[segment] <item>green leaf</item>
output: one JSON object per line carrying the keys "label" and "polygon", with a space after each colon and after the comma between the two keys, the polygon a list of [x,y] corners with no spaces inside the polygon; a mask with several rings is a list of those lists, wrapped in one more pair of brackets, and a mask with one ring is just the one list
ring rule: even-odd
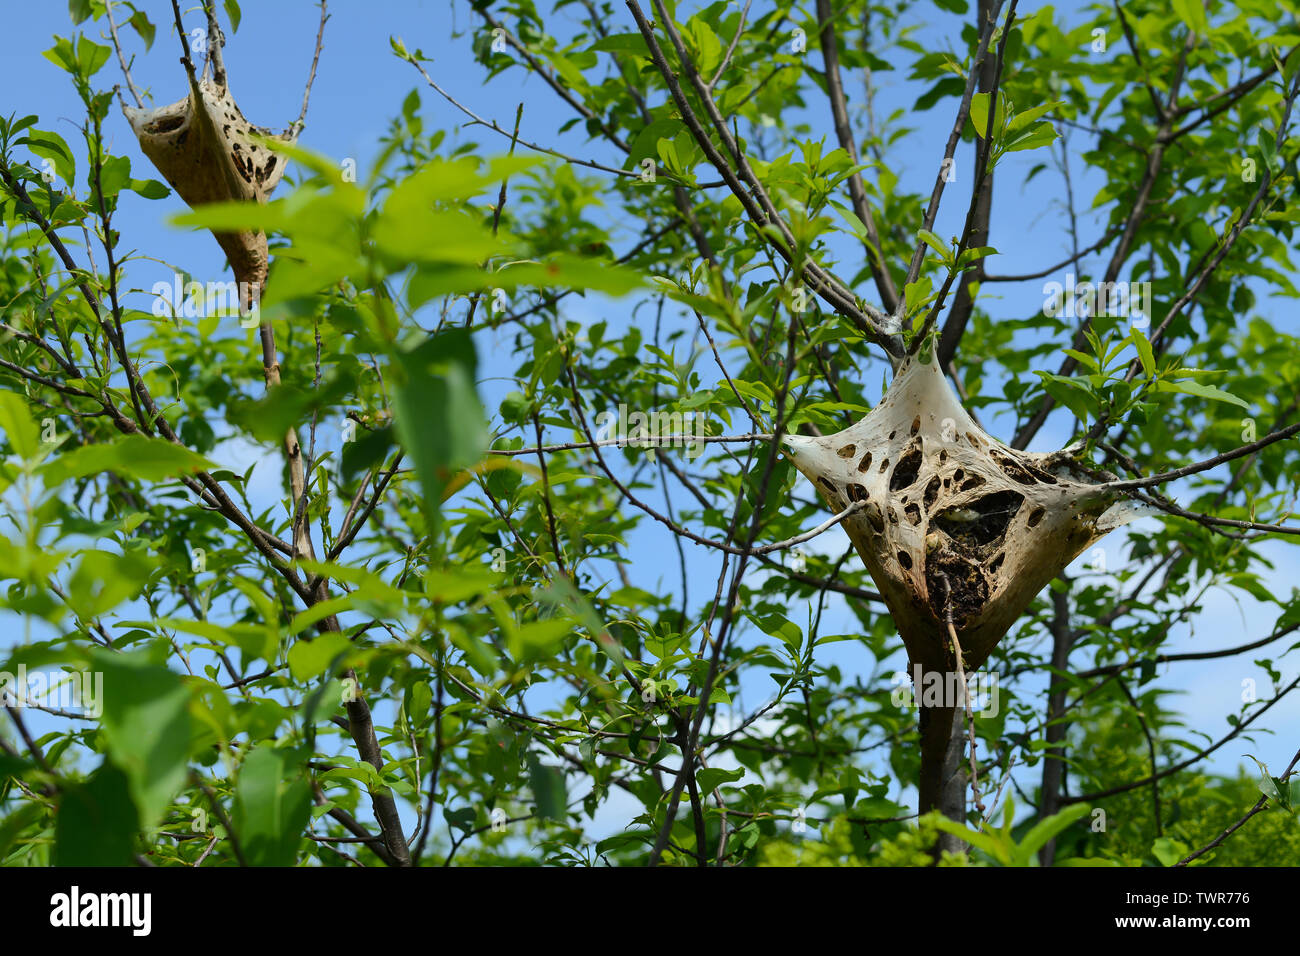
{"label": "green leaf", "polygon": [[387,789],[378,770],[366,761],[360,761],[351,766],[342,766],[333,768],[320,775],[318,779],[322,781],[343,780],[351,780],[360,783],[368,793],[379,793]]}
{"label": "green leaf", "polygon": [[18,142],[25,143],[30,151],[39,157],[50,160],[57,175],[69,186],[75,182],[75,162],[72,152],[63,138],[56,133],[33,128],[30,133]]}
{"label": "green leaf", "polygon": [[11,392],[0,392],[0,433],[7,441],[15,454],[26,461],[33,461],[40,447],[39,431],[29,412],[27,404],[21,396]]}
{"label": "green leaf", "polygon": [[659,139],[673,139],[687,126],[678,118],[664,118],[652,122],[645,126],[631,141],[625,166],[628,170],[636,168],[643,158],[654,158],[657,154]]}
{"label": "green leaf", "polygon": [[617,664],[622,664],[623,647],[609,633],[601,617],[597,613],[588,599],[567,578],[561,577],[548,586],[534,591],[534,598],[541,607],[564,607],[573,617]]}
{"label": "green leaf", "polygon": [[269,443],[278,443],[288,428],[295,427],[298,422],[330,416],[338,405],[345,404],[355,385],[354,380],[338,375],[329,375],[315,388],[302,388],[288,383],[270,387],[265,395],[243,407],[231,409],[230,420],[256,438]]}
{"label": "green leaf", "polygon": [[540,818],[563,822],[565,818],[566,800],[565,776],[560,768],[544,765],[535,754],[530,753],[528,757],[530,776],[530,783],[537,805],[537,814]]}
{"label": "green leaf", "polygon": [[444,808],[444,817],[450,825],[460,830],[464,833],[469,833],[474,829],[477,818],[477,811],[472,807],[463,807],[456,809]]}
{"label": "green leaf", "polygon": [[186,779],[190,728],[190,693],[180,677],[166,668],[151,664],[144,655],[95,651],[92,658],[94,669],[103,674],[102,715],[101,727],[110,758],[126,774],[132,799],[139,811],[140,825],[146,829],[154,827]]}
{"label": "green leaf", "polygon": [[1124,864],[1114,860],[1092,857],[1073,857],[1066,859],[1058,859],[1054,862],[1054,866],[1075,868],[1080,867],[1119,867]]}
{"label": "green leaf", "polygon": [[503,244],[484,226],[457,210],[435,210],[426,205],[389,202],[372,229],[376,249],[404,263],[425,262],[470,265],[476,265],[505,250]]}
{"label": "green leaf", "polygon": [[485,416],[474,386],[476,362],[472,340],[467,332],[455,330],[435,336],[416,349],[396,356],[402,379],[394,388],[394,424],[399,440],[411,461],[422,488],[426,513],[433,517],[438,514],[441,494],[455,471],[477,462],[486,448],[488,436]]}
{"label": "green leaf", "polygon": [[[129,157],[121,156],[110,156],[104,158],[99,168],[99,183],[102,194],[106,199],[115,196],[131,182],[131,165]],[[87,173],[92,182],[87,184],[93,188],[93,178],[94,169]]]}
{"label": "green leaf", "polygon": [[64,787],[56,816],[52,864],[61,867],[107,867],[130,866],[133,861],[134,840],[139,827],[137,810],[132,800],[127,776],[106,759],[97,771],[83,783]]}
{"label": "green leaf", "polygon": [[625,33],[608,35],[599,39],[588,48],[589,51],[618,52],[633,53],[644,56],[648,56],[649,52],[644,39],[639,33]]}
{"label": "green leaf", "polygon": [[352,642],[342,634],[337,632],[330,632],[316,636],[312,640],[298,639],[288,653],[288,661],[292,676],[298,680],[308,680],[323,674],[337,658],[353,648]]}
{"label": "green leaf", "polygon": [[268,745],[256,747],[244,760],[236,784],[232,823],[246,860],[252,866],[282,867],[294,864],[311,812],[311,788],[302,777],[300,759],[296,754]]}
{"label": "green leaf", "polygon": [[558,651],[566,637],[573,633],[574,621],[564,618],[553,618],[530,622],[514,630],[508,635],[510,652],[516,660],[539,660],[551,657]]}
{"label": "green leaf", "polygon": [[156,200],[165,198],[170,195],[170,189],[163,183],[157,180],[149,179],[144,180],[132,179],[129,184],[129,188],[146,199]]}
{"label": "green leaf", "polygon": [[1281,802],[1281,795],[1275,778],[1271,776],[1266,765],[1251,754],[1246,754],[1258,767],[1261,775],[1258,784],[1259,791],[1271,800]]}
{"label": "green leaf", "polygon": [[946,243],[937,235],[931,231],[923,229],[917,231],[917,236],[928,246],[938,253],[942,261],[946,264],[951,265],[953,261],[953,255],[952,251]]}
{"label": "green leaf", "polygon": [[113,52],[110,46],[98,44],[91,40],[84,34],[80,34],[77,40],[77,64],[79,73],[84,77],[88,78],[94,75],[107,61]]}
{"label": "green leaf", "polygon": [[1271,168],[1275,168],[1277,163],[1277,155],[1276,134],[1263,127],[1258,130],[1256,140],[1257,146],[1265,161],[1265,165]]}
{"label": "green leaf", "polygon": [[93,13],[91,0],[69,0],[68,4],[70,16],[74,25],[79,25],[87,19],[91,17]]}
{"label": "green leaf", "polygon": [[74,49],[70,40],[64,37],[56,36],[54,47],[42,52],[43,56],[53,64],[75,75],[77,70],[77,63]]}
{"label": "green leaf", "polygon": [[231,30],[232,34],[238,31],[241,20],[241,10],[238,0],[224,0],[224,7],[231,24]]}
{"label": "green leaf", "polygon": [[998,254],[998,250],[994,247],[988,246],[981,246],[967,249],[962,254],[957,263],[958,266],[964,268],[974,261]]}
{"label": "green leaf", "polygon": [[385,425],[378,428],[358,431],[358,436],[355,440],[345,443],[341,458],[341,472],[345,481],[349,481],[360,472],[379,465],[386,459],[396,440],[391,425]]}
{"label": "green leaf", "polygon": [[[55,37],[55,46],[42,53],[46,59],[84,81],[95,74],[107,61],[112,52],[110,47],[96,43],[84,34],[77,34],[75,51],[71,41],[63,37]],[[74,20],[78,12],[73,11]]]}
{"label": "green leaf", "polygon": [[1029,866],[1034,854],[1062,831],[1089,813],[1089,807],[1083,804],[1075,804],[1054,815],[1040,821],[1026,833],[1017,847],[1016,856],[1017,865]]}
{"label": "green leaf", "polygon": [[773,613],[761,615],[757,614],[751,615],[752,620],[764,634],[779,638],[789,650],[792,656],[797,656],[803,644],[804,636],[799,626],[780,613]]}
{"label": "green leaf", "polygon": [[1014,134],[1026,128],[1031,124],[1059,106],[1064,105],[1064,101],[1058,100],[1040,105],[1014,115],[1008,123],[1007,128],[1008,135]]}
{"label": "green leaf", "polygon": [[[9,811],[4,819],[0,819],[0,860],[6,859],[13,844],[26,830],[44,816],[47,811],[42,804],[31,802],[16,805],[13,810]],[[56,848],[57,846],[57,821],[56,823]],[[57,860],[57,848],[54,854]]]}
{"label": "green leaf", "polygon": [[1155,362],[1152,345],[1142,330],[1134,327],[1129,336],[1132,340],[1138,353],[1145,374],[1149,377],[1155,376]]}
{"label": "green leaf", "polygon": [[151,622],[157,626],[199,636],[217,645],[233,645],[238,647],[247,661],[258,657],[272,664],[281,643],[277,618],[271,617],[277,624],[241,624],[235,623],[217,624],[212,622],[167,618],[156,618]]}
{"label": "green leaf", "polygon": [[[988,130],[990,102],[990,93],[977,93],[972,98],[968,118],[968,122],[971,132],[979,138],[984,139]],[[997,100],[996,113],[994,117],[993,138],[999,138],[1006,121],[1006,107],[1005,96],[999,92]]]}
{"label": "green leaf", "polygon": [[1189,394],[1208,399],[1230,403],[1249,410],[1249,405],[1243,400],[1229,393],[1214,386],[1206,385],[1192,381],[1171,381],[1162,379],[1155,383],[1155,390],[1163,392],[1179,392]]}
{"label": "green leaf", "polygon": [[161,439],[136,434],[125,436],[111,443],[87,445],[59,455],[41,467],[40,473],[49,487],[71,479],[108,472],[149,481],[158,481],[175,476],[215,468],[212,462],[183,446]]}
{"label": "green leaf", "polygon": [[384,203],[384,212],[414,203],[430,206],[435,203],[444,203],[476,197],[515,174],[539,165],[542,160],[537,156],[507,155],[492,158],[488,163],[472,157],[462,157],[452,160],[439,158],[432,160],[401,181]]}
{"label": "green leaf", "polygon": [[91,620],[117,607],[124,601],[138,594],[155,566],[154,559],[139,551],[129,551],[120,554],[101,550],[84,551],[80,561],[67,586],[68,604],[82,620]]}
{"label": "green leaf", "polygon": [[1099,406],[1096,397],[1090,392],[1087,384],[1072,377],[1059,376],[1041,371],[1036,371],[1042,380],[1043,389],[1058,402],[1067,408],[1081,421],[1085,422],[1097,416]]}
{"label": "green leaf", "polygon": [[621,296],[643,285],[644,279],[637,271],[605,261],[557,252],[544,262],[532,262],[515,265],[491,274],[494,285],[512,288],[528,285],[538,287],[560,288],[599,292],[613,296]]}
{"label": "green leaf", "polygon": [[932,296],[932,290],[933,284],[931,278],[927,275],[923,275],[914,282],[905,285],[905,311],[910,315],[917,312]]}
{"label": "green leaf", "polygon": [[1172,8],[1181,21],[1188,26],[1190,30],[1202,36],[1208,35],[1209,31],[1208,18],[1200,0],[1172,0]]}
{"label": "green leaf", "polygon": [[702,793],[710,793],[725,783],[735,783],[742,779],[745,773],[744,769],[727,770],[716,768],[705,768],[698,771],[696,775],[697,786]]}
{"label": "green leaf", "polygon": [[985,853],[1002,865],[1010,865],[1012,857],[1008,844],[997,835],[981,831],[977,831],[936,814],[932,818],[934,825],[940,829],[953,834]]}
{"label": "green leaf", "polygon": [[711,75],[720,63],[723,55],[723,46],[717,32],[700,16],[694,16],[687,24],[684,32],[695,52],[694,60],[696,69],[705,76]]}
{"label": "green leaf", "polygon": [[1009,152],[1033,149],[1051,145],[1059,135],[1051,124],[1045,122],[1038,124],[1008,143],[1003,148],[1003,152]]}
{"label": "green leaf", "polygon": [[1189,849],[1186,843],[1166,837],[1160,837],[1153,842],[1151,852],[1161,864],[1167,867],[1174,865],[1187,855]]}
{"label": "green leaf", "polygon": [[282,199],[266,203],[232,201],[211,203],[170,217],[168,221],[175,225],[185,225],[199,227],[216,232],[252,231],[261,230],[271,233],[283,230],[286,218]]}
{"label": "green leaf", "polygon": [[[136,10],[127,22],[133,27],[144,42],[146,53],[150,50],[156,34],[156,28],[148,18],[143,11]],[[232,33],[235,31],[232,26]]]}
{"label": "green leaf", "polygon": [[1094,372],[1100,371],[1100,364],[1096,357],[1072,348],[1067,348],[1063,350],[1064,354],[1071,356]]}

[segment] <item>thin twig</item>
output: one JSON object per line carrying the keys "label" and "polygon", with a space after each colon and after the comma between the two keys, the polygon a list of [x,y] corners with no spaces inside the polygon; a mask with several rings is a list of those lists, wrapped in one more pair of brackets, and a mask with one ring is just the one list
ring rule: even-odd
{"label": "thin twig", "polygon": [[732,436],[699,436],[687,435],[647,436],[607,439],[593,441],[564,443],[517,449],[489,449],[487,454],[508,457],[528,456],[534,454],[612,446],[639,448],[679,447],[695,443],[746,443],[772,441],[772,434],[752,433]]}
{"label": "thin twig", "polygon": [[1255,442],[1200,462],[1167,472],[1142,478],[1110,482],[1097,486],[1099,490],[1114,491],[1128,491],[1151,487],[1214,468],[1218,465],[1250,454],[1276,442],[1290,437],[1300,431],[1300,422],[1269,434]]}
{"label": "thin twig", "polygon": [[713,77],[707,84],[707,89],[711,92],[715,89],[722,75],[728,67],[736,49],[740,38],[743,33],[752,0],[746,0],[744,6],[741,11],[736,30]]}
{"label": "thin twig", "polygon": [[122,49],[113,15],[113,0],[106,0],[106,12],[113,44],[127,85],[139,109],[144,109],[144,103],[138,90],[134,84]]}
{"label": "thin twig", "polygon": [[290,134],[295,140],[304,128],[310,94],[315,80],[318,62],[323,46],[323,33],[326,22],[329,18],[327,11],[327,0],[320,0],[321,13],[315,45],[314,53],[307,82],[305,88],[299,116],[290,127]]}
{"label": "thin twig", "polygon": [[[1220,835],[1204,847],[1190,854],[1174,865],[1182,867],[1220,845],[1233,833],[1239,829],[1254,816],[1263,810],[1267,804],[1269,798],[1265,795],[1260,797],[1256,804],[1236,822],[1223,831]],[[1294,773],[1293,769],[1300,760],[1300,751],[1296,752],[1287,768],[1279,779],[1284,781]]]}

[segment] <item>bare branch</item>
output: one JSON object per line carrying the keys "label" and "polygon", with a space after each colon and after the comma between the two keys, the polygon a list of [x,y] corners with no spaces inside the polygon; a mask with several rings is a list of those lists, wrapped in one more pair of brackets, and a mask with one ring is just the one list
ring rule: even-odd
{"label": "bare branch", "polygon": [[[1210,843],[1179,861],[1175,866],[1182,867],[1220,845],[1229,837],[1253,817],[1264,809],[1268,802],[1267,795],[1260,797],[1256,804],[1244,815]],[[1300,762],[1300,752],[1298,750],[1279,779],[1284,781],[1292,775],[1297,762]]]}
{"label": "bare branch", "polygon": [[1276,442],[1290,437],[1300,431],[1300,422],[1282,429],[1275,431],[1252,443],[1203,461],[1171,471],[1142,478],[1108,482],[1098,487],[1112,491],[1127,491],[1150,487],[1208,470],[1218,465],[1253,453]]}
{"label": "bare branch", "polygon": [[207,25],[208,51],[208,61],[212,69],[214,82],[221,87],[228,87],[228,78],[224,63],[223,50],[225,37],[217,18],[214,0],[203,0],[203,8]]}
{"label": "bare branch", "polygon": [[674,447],[698,442],[705,443],[747,443],[769,441],[774,437],[770,434],[752,433],[733,436],[705,436],[677,435],[650,437],[615,438],[583,442],[574,442],[515,449],[489,449],[487,454],[506,457],[530,456],[535,454],[602,447]]}
{"label": "bare branch", "polygon": [[295,139],[304,127],[310,94],[315,80],[318,62],[323,45],[323,34],[326,22],[329,18],[327,11],[327,0],[320,0],[321,13],[313,58],[311,64],[308,79],[304,91],[300,114],[290,128],[292,135]]}
{"label": "bare branch", "polygon": [[[997,0],[997,4],[982,27],[979,42],[956,118],[948,139],[945,151],[925,215],[922,228],[926,230],[932,229],[937,217],[941,199],[961,134],[967,120],[979,72],[991,42],[1002,0]],[[924,260],[925,244],[918,242],[904,282],[905,286],[917,280]],[[990,117],[995,113],[990,108]]]}
{"label": "bare branch", "polygon": [[745,25],[752,0],[745,0],[745,5],[741,11],[736,30],[713,77],[707,85],[707,89],[711,92],[715,89],[722,75],[728,67],[736,49],[740,38],[744,31]]}
{"label": "bare branch", "polygon": [[1233,730],[1212,745],[1165,769],[1144,778],[1104,790],[1086,793],[1064,798],[1062,803],[1069,804],[1094,801],[1149,785],[1155,780],[1169,776],[1193,765],[1216,751],[1245,730],[1260,716],[1267,711],[1283,697],[1300,685],[1300,676],[1294,681],[1250,715],[1234,726]]}
{"label": "bare branch", "polygon": [[[821,25],[820,38],[835,132],[840,145],[848,154],[854,167],[860,163],[857,145],[849,120],[838,55],[838,43],[830,0],[817,0],[817,15]],[[897,311],[898,292],[882,254],[880,235],[866,197],[865,188],[860,172],[854,171],[849,178],[850,197],[854,211],[866,230],[868,260],[884,310],[890,313]]]}
{"label": "bare branch", "polygon": [[[988,185],[993,133],[997,112],[996,105],[1007,44],[1015,17],[1018,0],[1012,0],[1002,30],[1002,34],[995,62],[993,82],[989,94],[989,104],[986,131],[980,139],[977,151],[975,182],[965,221],[954,258],[958,263],[975,236],[983,196]],[[916,354],[924,343],[944,304],[948,292],[958,273],[955,266],[949,271],[924,322],[914,337],[908,354]],[[917,250],[923,256],[925,244],[921,243]],[[994,18],[1000,3],[992,10]],[[913,266],[919,265],[914,255]],[[941,364],[945,357],[939,356]]]}
{"label": "bare branch", "polygon": [[127,86],[135,101],[138,108],[144,108],[144,103],[138,90],[134,84],[122,49],[113,15],[113,0],[106,0],[106,12],[112,40]]}
{"label": "bare branch", "polygon": [[1035,279],[1044,277],[1076,263],[1082,258],[1102,248],[1115,238],[1120,229],[1116,227],[1108,231],[1095,243],[1064,260],[1047,268],[1030,273],[1015,275],[1001,275],[985,273],[982,279],[984,283],[999,282],[1015,282]]}
{"label": "bare branch", "polygon": [[687,98],[659,43],[651,25],[635,0],[625,0],[677,107],[697,143],[728,185],[756,227],[775,227],[782,238],[769,237],[769,243],[781,256],[809,279],[814,291],[838,312],[851,320],[873,341],[882,346],[894,361],[901,356],[901,341],[887,332],[888,318],[876,308],[862,303],[837,280],[814,262],[796,262],[794,238],[744,156],[697,71],[671,18],[666,13],[661,0],[654,0],[660,18],[690,83],[701,101],[720,140],[735,161],[735,169],[719,152]]}

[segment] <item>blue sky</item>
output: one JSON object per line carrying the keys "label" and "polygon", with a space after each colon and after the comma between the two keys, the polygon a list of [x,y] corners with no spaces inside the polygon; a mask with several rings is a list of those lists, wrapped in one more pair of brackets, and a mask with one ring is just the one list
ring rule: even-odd
{"label": "blue sky", "polygon": [[[555,133],[573,114],[542,82],[515,69],[484,87],[484,72],[470,55],[476,24],[465,2],[396,0],[382,3],[333,2],[302,144],[332,157],[357,160],[362,177],[386,127],[411,89],[420,89],[425,128],[459,127],[465,117],[426,86],[416,72],[390,52],[391,35],[434,57],[425,67],[433,78],[478,113],[510,125],[517,103],[525,102],[521,136],[619,166],[613,152],[575,132]],[[248,0],[239,31],[231,37],[225,55],[235,99],[250,122],[280,130],[297,115],[313,49],[319,8],[305,0]],[[39,114],[41,123],[74,144],[81,106],[65,74],[40,55],[56,34],[68,35],[72,27],[64,4],[1,1],[7,53],[0,61],[0,114]],[[1057,180],[1047,173],[1026,184],[1023,176],[1043,155],[1015,154],[999,169],[991,243],[1002,252],[989,269],[1006,273],[1030,272],[1068,256],[1069,240]],[[127,196],[115,221],[126,246],[166,260],[133,262],[128,272],[131,286],[144,291],[179,267],[201,278],[225,279],[223,256],[209,235],[169,226],[166,219],[184,208],[178,196],[155,202]],[[1218,737],[1229,728],[1223,715],[1237,712],[1243,679],[1255,678],[1264,698],[1272,682],[1248,660],[1182,664],[1161,683],[1183,692],[1177,702],[1191,727]],[[1267,633],[1274,615],[1256,602],[1212,591],[1200,616],[1175,629],[1174,652],[1229,646]],[[185,86],[166,3],[143,4],[159,29],[155,44],[147,56],[135,35],[123,31],[128,51],[138,54],[132,69],[136,85],[154,92],[156,106],[179,99]],[[951,122],[950,107],[909,115],[905,122],[918,130],[899,144],[895,166],[906,189],[928,194]],[[676,548],[665,530],[648,521],[629,544],[639,559],[633,578],[644,588],[675,589],[678,578]],[[1216,754],[1208,766],[1230,771],[1248,750],[1278,770],[1294,751],[1295,742],[1283,734],[1251,744],[1235,741]],[[480,339],[484,359],[482,393],[489,409],[506,389],[515,363],[500,348],[507,340]],[[997,317],[1022,317],[1038,309],[1044,297],[1038,283],[1001,287],[985,306]],[[631,321],[628,305],[602,299],[569,297],[562,316],[587,324],[606,319],[614,326]],[[958,155],[958,183],[951,188],[935,231],[943,237],[958,232],[968,193],[969,150],[964,144]],[[124,117],[114,108],[107,127],[113,150],[130,156],[136,178],[158,177],[137,147]],[[879,111],[911,106],[920,90],[899,72],[880,74]],[[1300,569],[1291,549],[1272,543],[1264,548],[1277,565],[1268,578],[1276,593],[1287,594]],[[820,649],[818,660],[854,673],[871,669],[860,645],[847,641]],[[717,579],[717,554],[688,546],[689,575],[702,583]],[[958,20],[947,17],[922,26],[917,36],[935,48],[950,45]],[[822,633],[844,633],[855,627],[841,597],[830,596]],[[1077,157],[1073,165],[1078,206],[1086,210],[1101,182],[1087,175]],[[1057,448],[1068,438],[1068,422],[1059,417],[1034,440],[1034,450]],[[1279,730],[1296,725],[1300,702],[1287,700],[1274,709],[1263,723]],[[771,685],[757,681],[745,687],[737,709],[746,712],[761,704]],[[239,470],[264,452],[247,445],[231,445],[225,465]],[[1112,572],[1123,566],[1123,535],[1118,532],[1102,542]],[[848,544],[838,529],[813,542],[816,550],[839,554]],[[276,495],[277,468],[264,467],[253,497]],[[1296,319],[1264,300],[1260,313],[1295,330]],[[1087,245],[1101,233],[1098,217],[1081,217],[1081,242]],[[1013,422],[985,417],[984,423],[999,439],[1010,440]],[[495,152],[505,146],[480,128],[463,134]],[[612,33],[633,29],[630,17],[617,3]],[[99,76],[100,83],[117,82],[118,67],[112,59]],[[829,117],[810,114],[808,121],[830,137]],[[569,31],[563,19],[546,27],[559,36]],[[808,609],[793,606],[790,619],[803,623]],[[1075,132],[1075,154],[1092,145]],[[873,363],[867,380],[878,382],[882,365]],[[132,305],[147,310],[149,300],[139,292]],[[843,273],[855,272],[858,262],[847,255]],[[699,363],[707,387],[714,366]],[[20,639],[21,630],[11,630],[0,641]],[[1042,6],[1028,3],[1021,11],[1025,16]],[[1285,681],[1295,676],[1293,663],[1282,673]]]}

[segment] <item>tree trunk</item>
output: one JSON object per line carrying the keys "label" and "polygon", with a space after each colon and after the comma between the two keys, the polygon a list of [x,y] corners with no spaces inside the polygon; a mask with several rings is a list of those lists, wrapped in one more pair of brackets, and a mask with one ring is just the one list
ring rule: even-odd
{"label": "tree trunk", "polygon": [[[964,759],[965,742],[965,714],[963,708],[933,707],[921,709],[922,753],[921,757],[919,811],[923,814],[938,809],[946,818],[965,824],[967,775]],[[967,844],[955,835],[942,832],[933,850],[936,860],[942,851],[961,852],[967,849]]]}
{"label": "tree trunk", "polygon": [[[1061,719],[1065,704],[1066,682],[1058,674],[1067,668],[1071,640],[1067,594],[1051,591],[1055,613],[1052,626],[1053,641],[1052,664],[1054,671],[1049,689],[1046,736],[1047,746],[1043,765],[1040,806],[1040,819],[1049,817],[1059,812],[1064,768],[1062,744],[1066,735],[1067,723]],[[1046,843],[1039,852],[1040,866],[1050,867],[1054,861],[1056,842],[1054,838]]]}

